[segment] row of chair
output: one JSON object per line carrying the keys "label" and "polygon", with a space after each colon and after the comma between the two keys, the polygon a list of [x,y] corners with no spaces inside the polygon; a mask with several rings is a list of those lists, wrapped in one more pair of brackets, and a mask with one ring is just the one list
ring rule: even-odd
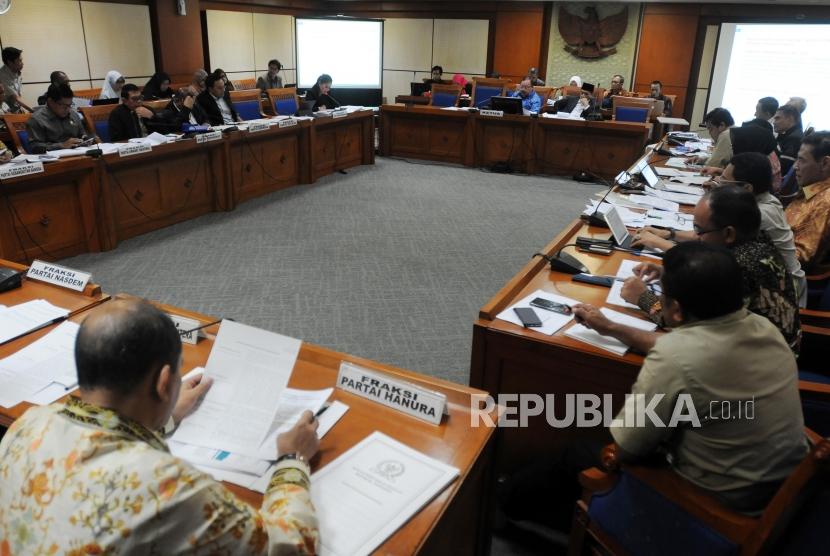
{"label": "row of chair", "polygon": [[[73,90],[76,97],[91,100],[99,98],[102,88],[92,88],[90,89],[83,89]],[[255,89],[256,87],[256,79],[243,79],[239,80],[231,81],[236,91],[241,91]],[[170,88],[175,91],[186,87],[191,83],[171,83]],[[142,85],[139,89],[143,89]]]}
{"label": "row of chair", "polygon": [[[267,89],[268,101],[265,111],[269,114],[263,112],[260,89],[253,89],[230,92],[230,98],[235,110],[243,120],[252,120],[275,115],[295,115],[299,109],[300,103],[296,88]],[[102,142],[109,142],[109,116],[111,112],[117,105],[109,105],[80,107],[88,133],[99,137]],[[19,153],[28,153],[28,133],[26,129],[26,123],[31,114],[7,114],[2,117],[10,133],[14,146]],[[163,109],[171,101],[165,99],[153,101],[144,101],[144,105],[156,111]]]}

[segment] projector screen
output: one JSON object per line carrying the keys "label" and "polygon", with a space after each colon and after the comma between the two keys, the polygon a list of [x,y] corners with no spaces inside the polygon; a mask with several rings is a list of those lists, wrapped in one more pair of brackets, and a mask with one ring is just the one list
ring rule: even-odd
{"label": "projector screen", "polygon": [[830,24],[722,24],[720,33],[710,94],[707,111],[720,106],[729,109],[737,124],[753,118],[756,103],[761,97],[772,96],[784,105],[791,96],[805,97],[808,109],[802,116],[803,127],[813,126],[818,130],[830,129],[830,104],[823,98],[830,89]]}
{"label": "projector screen", "polygon": [[318,76],[325,73],[333,77],[333,88],[382,89],[382,64],[383,22],[374,20],[296,18],[296,40],[298,88],[310,88],[315,84]]}

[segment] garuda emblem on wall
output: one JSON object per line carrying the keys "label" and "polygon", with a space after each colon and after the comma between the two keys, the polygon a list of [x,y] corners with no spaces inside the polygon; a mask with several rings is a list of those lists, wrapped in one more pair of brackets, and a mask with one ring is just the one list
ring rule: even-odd
{"label": "garuda emblem on wall", "polygon": [[558,25],[560,33],[566,43],[565,50],[581,58],[600,58],[616,53],[616,48],[612,47],[621,40],[627,28],[628,18],[628,6],[624,7],[622,11],[614,15],[599,19],[596,8],[587,6],[584,10],[587,17],[579,17],[568,12],[564,7],[560,5],[558,17]]}

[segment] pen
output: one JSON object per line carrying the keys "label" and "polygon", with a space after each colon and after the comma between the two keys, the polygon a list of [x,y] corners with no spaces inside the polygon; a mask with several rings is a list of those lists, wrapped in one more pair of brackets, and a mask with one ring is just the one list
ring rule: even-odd
{"label": "pen", "polygon": [[325,404],[316,412],[314,416],[316,420],[323,413],[331,406],[329,404]]}

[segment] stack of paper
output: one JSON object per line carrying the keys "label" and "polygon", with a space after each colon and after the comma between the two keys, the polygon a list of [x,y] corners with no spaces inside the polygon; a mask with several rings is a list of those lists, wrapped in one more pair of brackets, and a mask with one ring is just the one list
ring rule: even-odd
{"label": "stack of paper", "polygon": [[[565,335],[578,340],[621,356],[625,354],[629,347],[617,339],[609,336],[605,336],[581,324],[577,324],[565,331]],[[603,307],[600,310],[608,319],[616,323],[633,327],[641,330],[652,331],[656,329],[656,324],[621,313],[608,308]]]}
{"label": "stack of paper", "polygon": [[371,553],[451,483],[460,474],[458,469],[427,456],[379,432],[375,432],[312,476],[312,503],[317,510],[322,547],[321,554],[341,556]]}
{"label": "stack of paper", "polygon": [[66,318],[69,314],[68,310],[56,306],[42,299],[37,299],[0,310],[0,344],[7,342],[20,336]]}
{"label": "stack of paper", "polygon": [[504,311],[498,314],[496,318],[510,322],[519,326],[523,326],[521,321],[515,313],[514,308],[532,308],[542,322],[542,326],[529,329],[548,335],[552,335],[573,319],[573,315],[565,315],[558,313],[531,306],[529,302],[537,297],[558,303],[572,306],[580,302],[573,299],[554,294],[541,290],[537,290]]}
{"label": "stack of paper", "polygon": [[0,406],[12,407],[24,401],[41,405],[50,403],[64,396],[77,386],[77,375],[74,357],[74,347],[79,325],[70,321],[61,324],[48,334],[8,357],[0,361]]}
{"label": "stack of paper", "polygon": [[[606,303],[635,309],[639,309],[639,306],[626,302],[621,296],[621,290],[623,285],[623,281],[615,281],[612,286],[606,299]],[[616,274],[617,277],[626,279],[634,276],[633,268],[641,263],[635,260],[623,260]]]}
{"label": "stack of paper", "polygon": [[[696,191],[692,194],[657,189],[646,186],[645,189],[647,196],[652,197],[656,197],[661,200],[676,204],[690,205],[695,206],[700,199],[702,192],[699,193]],[[677,212],[680,207],[670,208],[661,206],[654,204],[654,208],[660,208],[664,210],[671,210]],[[675,184],[675,188],[679,186],[679,184]]]}

